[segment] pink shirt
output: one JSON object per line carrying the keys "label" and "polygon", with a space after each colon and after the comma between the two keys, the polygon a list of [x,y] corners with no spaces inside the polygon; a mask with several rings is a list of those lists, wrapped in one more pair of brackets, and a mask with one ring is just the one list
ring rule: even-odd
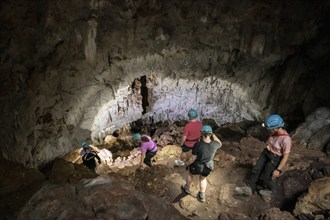
{"label": "pink shirt", "polygon": [[286,154],[290,152],[291,150],[292,145],[292,141],[289,135],[287,134],[276,134],[271,136],[270,136],[267,142],[267,149],[271,152],[279,156],[283,156],[283,154]]}
{"label": "pink shirt", "polygon": [[144,153],[148,151],[146,150],[151,150],[149,151],[153,152],[157,151],[158,148],[157,148],[156,144],[152,141],[150,137],[146,135],[142,135],[142,137],[146,137],[150,140],[147,142],[141,142],[140,147],[141,152],[143,152]]}
{"label": "pink shirt", "polygon": [[183,135],[187,137],[185,142],[183,143],[188,147],[193,147],[194,145],[199,139],[201,135],[201,130],[203,125],[202,122],[198,121],[189,121],[185,126],[183,130]]}

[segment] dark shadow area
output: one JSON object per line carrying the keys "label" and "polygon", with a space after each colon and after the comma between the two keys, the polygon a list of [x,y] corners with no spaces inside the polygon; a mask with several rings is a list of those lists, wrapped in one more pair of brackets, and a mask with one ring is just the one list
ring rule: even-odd
{"label": "dark shadow area", "polygon": [[147,113],[147,107],[149,106],[148,97],[148,89],[146,85],[147,81],[146,77],[145,75],[140,78],[141,86],[142,103],[143,112],[141,113],[143,114]]}
{"label": "dark shadow area", "polygon": [[125,140],[120,139],[116,139],[118,140],[114,143],[112,145],[109,149],[108,147],[107,149],[112,152],[114,160],[119,157],[126,157],[130,155],[130,151],[132,151],[136,146],[133,145],[129,142]]}
{"label": "dark shadow area", "polygon": [[189,195],[184,192],[181,192],[180,194],[176,196],[172,202],[172,203],[176,203],[180,201],[180,200],[186,196],[187,196]]}
{"label": "dark shadow area", "polygon": [[283,211],[285,211],[292,212],[294,209],[298,198],[303,194],[307,192],[310,185],[312,181],[312,179],[308,172],[309,171],[303,171],[295,170],[293,171],[289,171],[283,174],[283,176],[280,176],[277,182],[278,186],[275,190],[273,198],[273,204],[274,206],[279,208]]}

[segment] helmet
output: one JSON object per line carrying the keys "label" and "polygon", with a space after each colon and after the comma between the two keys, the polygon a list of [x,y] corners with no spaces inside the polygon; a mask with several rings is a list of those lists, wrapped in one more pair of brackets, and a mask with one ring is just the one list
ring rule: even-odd
{"label": "helmet", "polygon": [[89,148],[89,146],[87,142],[83,142],[81,145],[84,149]]}
{"label": "helmet", "polygon": [[212,134],[213,132],[211,126],[208,125],[204,125],[202,128],[201,132],[204,134]]}
{"label": "helmet", "polygon": [[188,113],[188,117],[191,119],[193,119],[197,118],[198,114],[198,112],[194,109],[190,109]]}
{"label": "helmet", "polygon": [[280,118],[282,117],[276,114],[272,114],[274,115],[269,116],[266,120],[262,125],[268,129],[272,129],[282,127],[284,126],[284,122],[282,118]]}
{"label": "helmet", "polygon": [[133,141],[136,141],[141,140],[141,134],[137,133],[135,133],[132,138]]}

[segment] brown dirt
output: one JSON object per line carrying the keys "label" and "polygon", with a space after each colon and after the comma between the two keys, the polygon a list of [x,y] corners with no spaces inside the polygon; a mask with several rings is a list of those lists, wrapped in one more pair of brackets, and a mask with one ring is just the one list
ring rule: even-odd
{"label": "brown dirt", "polygon": [[[169,201],[184,215],[192,219],[217,219],[221,213],[241,213],[250,217],[256,217],[263,211],[272,206],[276,206],[283,209],[284,206],[293,208],[297,195],[284,201],[282,197],[275,197],[271,203],[265,203],[257,193],[249,198],[243,197],[237,197],[232,194],[234,187],[243,183],[244,178],[256,160],[263,147],[264,143],[252,138],[245,138],[235,141],[224,141],[223,147],[219,150],[215,158],[215,168],[208,178],[208,186],[206,194],[207,201],[203,203],[198,202],[194,195],[198,193],[198,181],[196,177],[192,188],[193,196],[181,193],[180,187],[185,181],[187,174],[185,167],[174,167],[174,160],[180,155],[166,154],[158,154],[156,162],[152,168],[147,168],[139,172],[136,170],[136,166],[126,167],[113,174],[122,176],[129,179],[135,186],[137,190],[141,191],[148,194],[155,194],[161,199]],[[92,173],[80,164],[76,163],[70,163],[64,160],[57,159],[48,167],[48,171],[43,173],[34,169],[27,169],[20,165],[4,160],[0,160],[0,174],[2,178],[0,182],[0,215],[5,219],[15,219],[20,209],[42,185],[46,180],[58,184],[73,183],[85,178],[90,178],[96,175]],[[318,164],[323,161],[328,162],[323,153],[300,148],[295,146],[287,166],[286,171],[280,178],[279,182],[284,181],[286,176],[301,176],[302,171],[311,180],[314,178],[307,173],[314,165],[314,169],[318,169]],[[300,194],[307,189],[310,181],[306,181],[305,186],[301,187]]]}

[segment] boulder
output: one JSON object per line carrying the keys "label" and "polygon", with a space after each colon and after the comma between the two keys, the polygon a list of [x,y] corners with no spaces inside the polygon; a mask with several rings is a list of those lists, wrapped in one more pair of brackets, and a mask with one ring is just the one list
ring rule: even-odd
{"label": "boulder", "polygon": [[306,195],[300,197],[297,202],[294,210],[294,214],[297,215],[307,213],[311,213],[324,210],[330,210],[330,177],[324,177],[324,178],[316,180],[313,182],[311,184]]}
{"label": "boulder", "polygon": [[161,219],[188,219],[183,216],[171,205],[158,197],[151,195],[146,195],[136,190],[132,184],[127,181],[106,175],[102,175],[93,179],[84,179],[76,184],[68,184],[61,186],[53,184],[48,184],[42,187],[23,208],[18,215],[18,220],[35,219]]}

